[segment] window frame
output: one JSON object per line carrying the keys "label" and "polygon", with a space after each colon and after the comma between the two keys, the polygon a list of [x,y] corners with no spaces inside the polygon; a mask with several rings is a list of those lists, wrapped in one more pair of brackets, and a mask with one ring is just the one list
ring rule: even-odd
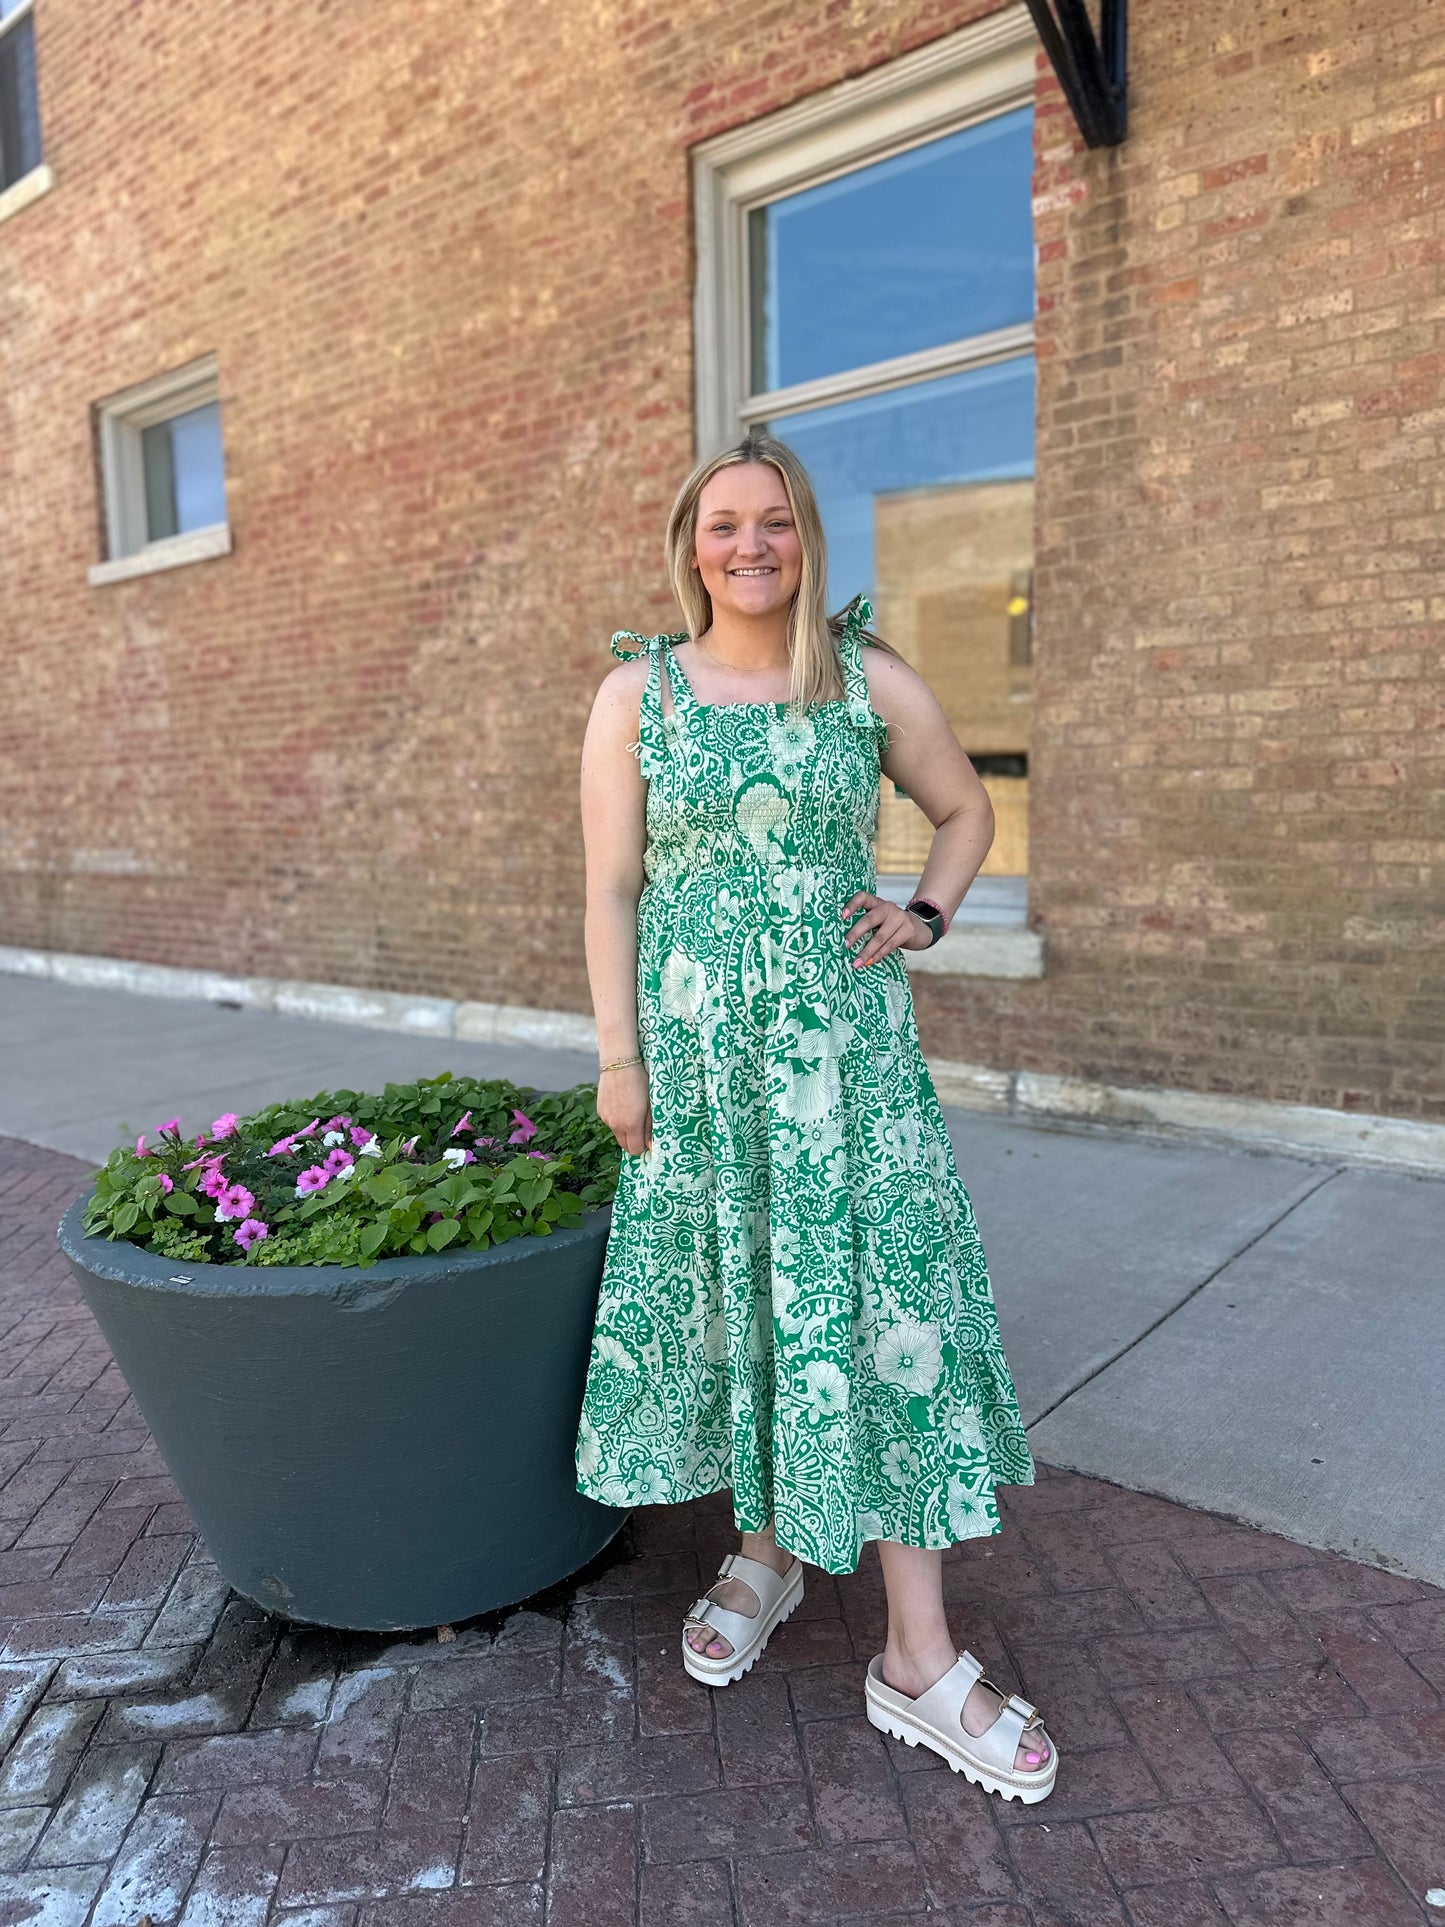
{"label": "window frame", "polygon": [[119,392],[96,405],[107,558],[88,570],[90,584],[99,585],[229,553],[232,547],[229,515],[218,523],[153,541],[149,540],[141,434],[145,429],[221,399],[217,357],[209,353],[171,371]]}
{"label": "window frame", "polygon": [[[1034,352],[1037,335],[1033,320],[770,392],[749,394],[752,321],[749,281],[748,218],[752,208],[1018,107],[1036,105],[1040,42],[1027,4],[1014,4],[919,49],[780,111],[699,143],[693,150],[696,274],[694,304],[695,432],[699,457],[737,442],[752,422],[824,407]],[[953,927],[930,952],[904,953],[911,967],[949,974],[1035,978],[1044,976],[1043,938],[1027,926],[1028,877],[978,878],[974,903],[965,898]],[[916,891],[918,876],[879,874],[879,893],[903,903]]]}
{"label": "window frame", "polygon": [[693,151],[696,261],[695,307],[696,435],[699,455],[736,442],[751,423],[866,396],[1030,352],[1036,343],[1032,320],[773,391],[749,394],[751,335],[748,217],[753,208],[1036,100],[1038,39],[1027,5],[1015,5],[795,105],[701,143]]}
{"label": "window frame", "polygon": [[[36,165],[0,191],[0,222],[36,200],[54,185],[54,175],[44,156],[44,129],[41,125],[41,158]],[[0,20],[0,41],[27,19],[33,19],[36,0],[21,0],[12,12]],[[36,112],[39,118],[38,53],[37,55]]]}

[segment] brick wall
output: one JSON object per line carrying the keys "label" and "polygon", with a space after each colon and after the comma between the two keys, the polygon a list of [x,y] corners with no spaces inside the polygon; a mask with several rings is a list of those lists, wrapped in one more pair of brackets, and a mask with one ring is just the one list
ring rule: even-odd
{"label": "brick wall", "polygon": [[[670,624],[659,541],[670,493],[692,458],[690,143],[906,51],[993,8],[874,0],[528,8],[260,6],[218,35],[204,11],[156,0],[36,0],[43,116],[56,189],[0,229],[0,637],[0,942],[586,1010],[576,759],[613,627]],[[1043,983],[917,980],[924,1039],[943,1057],[1417,1115],[1443,1116],[1440,887],[1438,618],[1445,25],[1406,0],[1293,8],[1230,0],[1212,9],[1136,9],[1131,25],[1132,134],[1118,150],[1085,150],[1042,62],[1038,130],[1040,424],[1032,905],[1051,947]],[[87,587],[99,542],[91,404],[209,350],[220,363],[234,555],[130,583]]]}

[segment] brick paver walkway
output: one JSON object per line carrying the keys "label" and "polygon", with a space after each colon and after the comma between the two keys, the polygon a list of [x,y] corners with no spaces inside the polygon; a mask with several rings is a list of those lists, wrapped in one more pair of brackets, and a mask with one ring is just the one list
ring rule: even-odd
{"label": "brick paver walkway", "polygon": [[508,1616],[459,1628],[454,1642],[294,1628],[227,1593],[54,1246],[55,1221],[86,1175],[76,1161],[0,1139],[0,1792],[0,1927],[264,1927],[627,1927],[949,1922],[975,1927],[1397,1927],[1445,1917],[1423,1898],[1445,1878],[1445,1596],[1429,1587],[1104,1484],[1054,1472],[1009,1499],[1005,1534],[948,1555],[955,1631],[1003,1682],[1041,1703],[1062,1752],[1053,1798],[1029,1810],[985,1798],[927,1754],[887,1743],[862,1718],[862,1665],[881,1643],[884,1604],[875,1556],[842,1582],[810,1571],[804,1605],[741,1684],[713,1694],[686,1679],[678,1661],[679,1617],[730,1542],[724,1503],[645,1511],[583,1579]]}

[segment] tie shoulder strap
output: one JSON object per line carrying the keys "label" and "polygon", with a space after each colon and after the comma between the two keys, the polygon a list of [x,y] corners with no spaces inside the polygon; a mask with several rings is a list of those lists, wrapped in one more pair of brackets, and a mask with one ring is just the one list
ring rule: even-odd
{"label": "tie shoulder strap", "polygon": [[620,660],[633,660],[645,653],[650,653],[655,660],[659,651],[664,644],[683,642],[688,639],[686,633],[676,633],[662,632],[648,636],[635,631],[623,630],[612,635],[611,653]]}
{"label": "tie shoulder strap", "polygon": [[638,739],[626,746],[637,758],[640,774],[649,780],[662,774],[667,762],[667,726],[660,705],[660,666],[663,647],[676,640],[687,640],[685,635],[675,637],[665,632],[649,636],[625,630],[614,633],[611,643],[612,654],[620,660],[633,661],[646,654],[649,659],[649,672],[640,702]]}
{"label": "tie shoulder strap", "polygon": [[875,734],[880,755],[886,747],[887,725],[872,707],[862,655],[865,632],[873,619],[873,606],[866,594],[859,593],[842,614],[838,646],[843,667],[847,702],[851,720],[861,728]]}

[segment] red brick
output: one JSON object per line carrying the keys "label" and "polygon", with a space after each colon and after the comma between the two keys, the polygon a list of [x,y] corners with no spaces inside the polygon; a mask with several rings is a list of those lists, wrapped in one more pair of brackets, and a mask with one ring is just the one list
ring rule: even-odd
{"label": "red brick", "polygon": [[643,1869],[639,1927],[735,1927],[728,1868],[725,1862],[714,1861]]}
{"label": "red brick", "polygon": [[840,1844],[898,1837],[907,1831],[885,1748],[875,1728],[864,1717],[813,1723],[804,1730],[803,1746],[814,1811],[820,1835],[825,1842]]}
{"label": "red brick", "polygon": [[1232,1927],[1366,1927],[1420,1927],[1421,1913],[1380,1862],[1369,1862],[1335,1866],[1278,1869],[1219,1881],[1215,1887]]}
{"label": "red brick", "polygon": [[547,1885],[547,1914],[550,1919],[572,1923],[574,1927],[634,1927],[636,1883],[636,1815],[628,1805],[602,1808],[576,1808],[557,1813],[552,1826],[552,1846]]}
{"label": "red brick", "polygon": [[1304,1664],[1320,1660],[1323,1651],[1316,1640],[1284,1607],[1259,1576],[1246,1575],[1205,1578],[1200,1588],[1226,1631],[1251,1664],[1267,1663],[1273,1666],[1294,1662]]}
{"label": "red brick", "polygon": [[639,1740],[595,1748],[569,1749],[559,1757],[555,1798],[558,1806],[587,1805],[686,1794],[716,1786],[719,1778],[717,1748],[710,1734]]}
{"label": "red brick", "polygon": [[552,1797],[552,1767],[543,1755],[512,1755],[503,1760],[480,1762],[475,1773],[462,1868],[463,1885],[540,1881],[545,1870]]}
{"label": "red brick", "polygon": [[[780,1672],[772,1675],[755,1666],[742,1683],[717,1695],[715,1718],[724,1782],[732,1786],[769,1784],[803,1778],[803,1770],[789,1693],[789,1678]],[[861,1681],[849,1698],[848,1711],[854,1711],[862,1701]],[[794,1685],[807,1680],[818,1669],[804,1668],[793,1676]]]}
{"label": "red brick", "polygon": [[1286,1857],[1256,1806],[1250,1800],[1219,1798],[1104,1816],[1092,1822],[1091,1832],[1109,1873],[1121,1887],[1211,1879],[1234,1871],[1271,1865]]}
{"label": "red brick", "polygon": [[927,1903],[927,1892],[913,1848],[904,1841],[880,1841],[818,1853],[768,1853],[762,1858],[742,1858],[737,1863],[738,1927],[830,1927],[840,1914],[872,1916],[892,1907],[917,1912]]}
{"label": "red brick", "polygon": [[1118,1689],[1115,1698],[1142,1753],[1168,1797],[1182,1799],[1235,1795],[1241,1791],[1239,1778],[1187,1695],[1180,1690],[1141,1687]]}
{"label": "red brick", "polygon": [[1311,1617],[1309,1623],[1334,1666],[1366,1708],[1377,1712],[1427,1710],[1438,1705],[1441,1697],[1364,1614],[1338,1614]]}
{"label": "red brick", "polygon": [[1133,1927],[1224,1927],[1225,1917],[1210,1889],[1202,1883],[1189,1882],[1134,1890],[1128,1895],[1128,1912]]}
{"label": "red brick", "polygon": [[646,1804],[642,1811],[643,1833],[648,1861],[663,1863],[762,1854],[778,1854],[815,1845],[816,1833],[807,1797],[803,1788],[786,1785],[759,1789],[727,1789]]}
{"label": "red brick", "polygon": [[944,1905],[969,1903],[976,1899],[1012,1900],[1018,1891],[1010,1860],[991,1817],[992,1797],[958,1775],[947,1772],[936,1775],[911,1776],[902,1783],[909,1834],[918,1857],[919,1867],[930,1889]]}

